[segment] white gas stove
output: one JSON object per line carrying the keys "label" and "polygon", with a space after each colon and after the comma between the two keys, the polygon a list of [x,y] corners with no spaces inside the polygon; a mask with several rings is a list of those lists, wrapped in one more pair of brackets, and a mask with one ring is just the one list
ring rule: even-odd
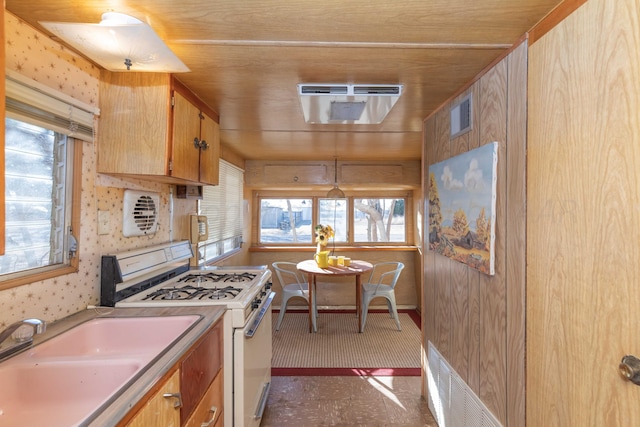
{"label": "white gas stove", "polygon": [[190,241],[181,241],[102,257],[101,276],[101,305],[123,307],[161,307],[181,305],[195,306],[224,305],[227,309],[224,319],[224,345],[225,427],[240,427],[259,426],[268,394],[271,376],[271,303],[275,294],[271,290],[271,271],[265,266],[239,266],[211,267],[191,269],[188,263],[193,256]]}

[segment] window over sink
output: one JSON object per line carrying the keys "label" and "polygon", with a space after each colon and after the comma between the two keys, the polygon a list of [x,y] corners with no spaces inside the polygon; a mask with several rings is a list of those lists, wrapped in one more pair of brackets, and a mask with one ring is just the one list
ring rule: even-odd
{"label": "window over sink", "polygon": [[81,178],[82,141],[93,141],[93,128],[94,112],[92,108],[16,73],[8,71],[6,80],[5,153],[5,163],[3,171],[5,180],[5,254],[0,257],[0,290],[77,271],[78,263],[78,249],[75,237],[79,235],[79,221],[80,209],[78,201]]}
{"label": "window over sink", "polygon": [[37,126],[22,121],[6,118],[5,123],[5,206],[6,211],[5,226],[6,239],[5,254],[0,257],[0,276],[4,280],[21,277],[64,266],[70,266],[72,257],[76,255],[77,247],[71,247],[73,231],[71,225],[73,199],[72,195],[73,181],[74,139],[45,127]]}

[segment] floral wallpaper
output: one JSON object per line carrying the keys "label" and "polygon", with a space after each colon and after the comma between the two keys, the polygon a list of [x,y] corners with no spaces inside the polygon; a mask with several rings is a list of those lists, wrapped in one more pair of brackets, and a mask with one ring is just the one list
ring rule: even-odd
{"label": "floral wallpaper", "polygon": [[[175,198],[173,186],[166,184],[134,179],[124,179],[96,173],[97,153],[97,144],[101,143],[98,117],[97,122],[96,142],[83,144],[81,207],[81,229],[78,237],[79,272],[0,291],[0,330],[13,322],[26,318],[35,317],[51,322],[68,316],[98,302],[100,281],[100,261],[102,255],[188,238],[188,215],[195,212],[196,201]],[[12,70],[86,103],[99,107],[99,69],[81,57],[63,47],[5,10],[6,68]],[[160,193],[160,205],[159,230],[154,236],[126,237],[122,236],[123,195],[126,188]],[[97,211],[109,211],[109,234],[98,235]]]}

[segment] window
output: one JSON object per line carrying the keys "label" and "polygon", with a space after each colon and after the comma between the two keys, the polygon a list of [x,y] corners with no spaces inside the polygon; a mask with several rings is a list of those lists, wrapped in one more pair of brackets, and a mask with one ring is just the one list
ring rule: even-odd
{"label": "window", "polygon": [[203,191],[203,197],[199,204],[199,213],[207,217],[209,235],[207,240],[198,244],[198,264],[208,264],[240,248],[242,243],[243,219],[243,199],[244,171],[225,161],[220,159],[220,177],[218,186],[204,186]]}
{"label": "window", "polygon": [[313,233],[313,218],[312,214],[313,208],[313,203],[312,199],[304,198],[289,198],[285,199],[273,198],[266,198],[260,200],[260,235],[259,239],[261,243],[298,243],[311,244]]}
{"label": "window", "polygon": [[407,244],[407,225],[405,218],[406,197],[379,197],[369,194],[367,198],[348,197],[343,199],[328,199],[323,197],[285,198],[273,196],[258,196],[259,213],[258,242],[263,245],[314,245],[313,227],[317,224],[330,225],[336,231],[332,242],[339,244]]}
{"label": "window", "polygon": [[69,259],[67,242],[71,213],[70,177],[72,173],[71,167],[73,163],[72,138],[42,127],[11,119],[5,119],[5,202],[6,216],[5,220],[6,246],[5,256],[0,256],[0,275],[11,274],[46,267],[68,263]]}
{"label": "window", "polygon": [[79,207],[73,200],[74,194],[79,194],[81,179],[80,165],[82,154],[82,143],[76,139],[93,141],[93,115],[92,108],[31,80],[11,72],[7,72],[6,86],[5,149],[5,254],[0,257],[0,275],[3,289],[76,271],[78,263],[77,243],[73,235],[79,234]]}
{"label": "window", "polygon": [[405,242],[405,203],[404,199],[388,198],[354,199],[354,241],[358,243],[363,242]]}
{"label": "window", "polygon": [[325,225],[329,225],[333,228],[335,235],[332,240],[336,243],[344,243],[348,242],[348,199],[320,199],[319,202],[319,223]]}

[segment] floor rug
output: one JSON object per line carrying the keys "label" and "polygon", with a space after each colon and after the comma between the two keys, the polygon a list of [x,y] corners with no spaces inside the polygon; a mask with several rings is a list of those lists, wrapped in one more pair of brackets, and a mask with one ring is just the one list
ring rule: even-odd
{"label": "floor rug", "polygon": [[369,376],[376,375],[411,376],[420,374],[421,332],[418,326],[419,318],[415,313],[399,313],[402,331],[397,330],[396,325],[387,312],[372,312],[368,314],[366,326],[363,333],[358,333],[356,316],[354,312],[341,312],[331,311],[318,313],[318,333],[309,333],[308,324],[308,312],[287,312],[279,331],[274,330],[278,313],[274,311],[273,320],[273,348],[272,375],[278,376],[323,375],[350,375]]}

